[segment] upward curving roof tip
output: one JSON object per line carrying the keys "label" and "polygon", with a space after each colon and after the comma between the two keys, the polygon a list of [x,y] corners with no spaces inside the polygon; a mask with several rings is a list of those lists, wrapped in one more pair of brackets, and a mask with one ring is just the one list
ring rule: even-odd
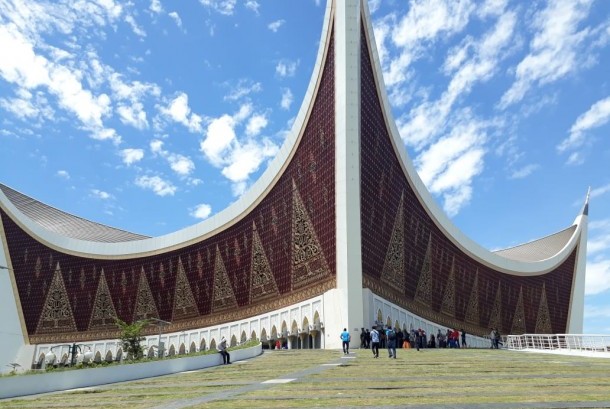
{"label": "upward curving roof tip", "polygon": [[531,262],[541,261],[552,257],[561,251],[570,241],[577,229],[577,225],[572,225],[564,230],[536,240],[509,248],[496,251],[494,253],[505,258],[518,261]]}
{"label": "upward curving roof tip", "polygon": [[11,203],[20,211],[34,222],[46,229],[52,232],[71,238],[95,242],[112,243],[140,240],[149,238],[148,236],[137,234],[90,221],[70,214],[45,204],[0,183],[0,189]]}

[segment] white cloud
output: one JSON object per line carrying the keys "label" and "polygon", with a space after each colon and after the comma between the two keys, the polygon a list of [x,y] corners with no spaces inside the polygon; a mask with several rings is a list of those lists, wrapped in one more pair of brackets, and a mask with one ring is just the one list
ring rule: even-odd
{"label": "white cloud", "polygon": [[192,209],[190,213],[191,216],[196,218],[199,219],[205,219],[209,217],[212,211],[212,207],[208,204],[199,204]]}
{"label": "white cloud", "polygon": [[227,114],[226,114],[218,118],[213,119],[209,124],[205,133],[206,136],[199,146],[201,150],[212,165],[218,167],[222,166],[225,161],[224,156],[236,139],[236,135],[234,130],[235,122],[234,118]]}
{"label": "white cloud", "polygon": [[295,61],[290,61],[284,60],[279,62],[276,66],[276,73],[281,77],[293,77],[295,74],[297,69],[300,62],[299,60]]}
{"label": "white cloud", "polygon": [[126,15],[125,18],[125,22],[129,25],[131,26],[132,30],[137,36],[142,37],[146,37],[146,33],[144,29],[139,26],[132,15]]}
{"label": "white cloud", "polygon": [[469,94],[475,84],[489,80],[496,73],[499,62],[506,56],[503,52],[510,44],[516,22],[516,15],[512,12],[506,12],[498,18],[496,25],[486,32],[478,42],[471,39],[465,41],[459,46],[450,51],[449,55],[444,64],[444,73],[453,75],[446,89],[437,101],[425,101],[411,110],[409,114],[398,119],[398,129],[403,140],[417,150],[421,149],[438,135],[442,133],[447,124],[447,119],[450,114],[455,103],[462,97]]}
{"label": "white cloud", "polygon": [[585,295],[599,294],[610,289],[610,259],[601,259],[603,260],[592,261],[588,260],[586,268],[585,289]]}
{"label": "white cloud", "polygon": [[248,9],[252,10],[254,12],[258,15],[259,13],[260,4],[257,1],[253,0],[247,0],[245,3],[245,7]]}
{"label": "white cloud", "polygon": [[129,125],[141,130],[148,128],[148,123],[146,113],[143,104],[139,102],[137,102],[130,105],[119,105],[117,108],[117,112],[122,123]]}
{"label": "white cloud", "polygon": [[582,153],[580,152],[575,152],[571,154],[566,162],[569,165],[580,165],[584,163],[584,157]]}
{"label": "white cloud", "polygon": [[509,177],[511,179],[521,179],[525,178],[531,174],[535,171],[540,167],[538,164],[530,164],[514,171],[513,172]]}
{"label": "white cloud", "polygon": [[134,163],[138,162],[143,159],[144,155],[144,151],[141,149],[128,148],[120,151],[119,154],[121,156],[123,163],[129,166]]}
{"label": "white cloud", "polygon": [[530,52],[517,66],[515,73],[516,77],[515,81],[502,97],[499,106],[505,108],[522,100],[530,88],[535,85],[544,85],[555,81],[578,69],[590,57],[581,47],[584,40],[592,33],[589,27],[579,31],[578,26],[587,17],[592,1],[588,0],[575,1],[571,0],[557,0],[549,2],[547,7],[535,15],[533,28],[536,32],[530,43]]}
{"label": "white cloud", "polygon": [[161,3],[160,0],[151,0],[151,5],[150,3],[149,9],[153,12],[157,14],[159,14],[163,12],[163,8]]}
{"label": "white cloud", "polygon": [[144,189],[152,190],[156,195],[163,197],[168,195],[172,196],[176,193],[177,188],[168,181],[164,180],[158,176],[141,176],[135,179],[135,184]]}
{"label": "white cloud", "polygon": [[5,53],[0,61],[0,75],[7,81],[14,84],[20,89],[31,90],[44,86],[50,93],[56,97],[61,108],[74,114],[82,124],[83,128],[90,132],[91,137],[98,139],[108,139],[120,144],[121,139],[114,129],[104,128],[103,119],[111,113],[111,102],[109,96],[103,93],[96,96],[90,90],[84,89],[81,82],[82,72],[69,66],[54,62],[41,55],[35,54],[33,42],[17,29],[15,24],[0,26],[0,42],[3,46]]}
{"label": "white cloud", "polygon": [[[384,80],[387,86],[391,88],[405,83],[409,77],[409,67],[411,63],[423,57],[426,53],[423,48],[425,44],[432,43],[438,39],[448,38],[453,35],[462,31],[469,22],[470,16],[475,9],[474,3],[469,0],[411,0],[408,13],[395,24],[393,15],[376,25],[375,34],[383,36],[377,42],[383,69]],[[386,58],[387,54],[385,46],[385,39],[389,36],[398,51],[397,56],[391,59]]]}
{"label": "white cloud", "polygon": [[92,189],[91,191],[91,195],[96,198],[102,200],[108,200],[113,198],[113,196],[107,192],[96,189]]}
{"label": "white cloud", "polygon": [[65,170],[58,170],[56,175],[64,179],[69,180],[70,178],[70,174]]}
{"label": "white cloud", "polygon": [[151,141],[149,145],[152,152],[156,155],[158,155],[165,159],[169,164],[171,169],[180,176],[188,176],[195,170],[195,166],[193,161],[189,158],[183,155],[169,152],[169,151],[163,149],[164,142],[158,139]]}
{"label": "white cloud", "polygon": [[282,90],[282,96],[281,100],[280,105],[282,109],[286,110],[290,109],[291,106],[293,101],[293,95],[290,89],[289,88],[285,88],[283,89]]}
{"label": "white cloud", "polygon": [[168,16],[173,19],[176,24],[179,28],[182,28],[182,20],[178,13],[174,11],[169,13],[168,12]]}
{"label": "white cloud", "polygon": [[487,139],[485,124],[472,118],[466,113],[460,119],[456,119],[456,124],[448,135],[441,138],[418,156],[414,163],[422,180],[433,194],[442,196],[444,200],[444,209],[451,216],[457,214],[461,208],[469,202],[472,195],[472,179],[483,171],[485,150],[484,146]]}
{"label": "white cloud", "polygon": [[200,0],[200,3],[204,6],[224,15],[233,15],[234,11],[236,0]]}
{"label": "white cloud", "polygon": [[202,128],[201,126],[202,118],[198,115],[191,112],[191,109],[188,105],[188,97],[186,93],[180,93],[176,98],[169,102],[168,108],[160,108],[161,112],[176,122],[183,124],[186,127],[192,132],[196,133],[201,132]]}
{"label": "white cloud", "polygon": [[578,117],[576,121],[571,127],[569,137],[563,141],[558,146],[558,150],[562,152],[567,150],[576,148],[583,144],[586,132],[591,129],[603,126],[610,121],[610,96],[593,104],[588,111]]}
{"label": "white cloud", "polygon": [[251,94],[260,92],[263,88],[260,82],[253,83],[250,81],[243,79],[237,82],[237,84],[234,88],[230,90],[229,94],[224,97],[225,100],[235,101],[247,96]]}
{"label": "white cloud", "polygon": [[178,174],[184,176],[189,175],[195,170],[195,166],[193,161],[189,158],[185,156],[178,154],[171,154],[167,156],[167,159],[170,164],[171,169]]}
{"label": "white cloud", "polygon": [[267,126],[268,122],[266,115],[262,114],[258,114],[250,117],[246,126],[246,135],[250,137],[256,136]]}
{"label": "white cloud", "polygon": [[[205,137],[200,144],[200,150],[208,161],[214,166],[221,169],[222,174],[232,182],[233,195],[240,196],[247,188],[249,176],[258,169],[266,159],[275,156],[278,150],[278,146],[266,138],[259,140],[253,139],[267,123],[266,116],[259,114],[252,115],[252,105],[246,104],[241,106],[238,112],[233,115],[226,114],[210,120],[204,133]],[[240,140],[237,135],[237,128],[242,129],[246,136],[245,140]]]}
{"label": "white cloud", "polygon": [[591,190],[590,195],[591,198],[593,198],[601,196],[609,192],[610,192],[610,184],[607,184],[607,185],[597,188]]}
{"label": "white cloud", "polygon": [[281,19],[268,24],[269,31],[270,30],[274,32],[274,33],[278,31],[281,26],[285,24],[285,20]]}
{"label": "white cloud", "polygon": [[260,165],[266,158],[275,156],[278,150],[277,146],[268,140],[264,140],[260,143],[253,141],[249,141],[244,145],[239,145],[231,153],[228,166],[223,167],[222,174],[230,180],[234,182],[244,182],[249,176],[249,175],[258,169]]}

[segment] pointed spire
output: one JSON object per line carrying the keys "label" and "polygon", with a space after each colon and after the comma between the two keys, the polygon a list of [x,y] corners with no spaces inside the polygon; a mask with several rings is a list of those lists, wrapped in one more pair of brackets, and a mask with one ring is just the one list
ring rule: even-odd
{"label": "pointed spire", "polygon": [[589,186],[586,197],[584,207],[583,205],[582,215],[584,216],[588,216],[589,204],[591,189],[591,187]]}

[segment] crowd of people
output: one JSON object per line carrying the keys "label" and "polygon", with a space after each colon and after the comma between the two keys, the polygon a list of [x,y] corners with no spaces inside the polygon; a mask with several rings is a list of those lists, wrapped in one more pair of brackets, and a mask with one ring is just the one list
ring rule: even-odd
{"label": "crowd of people", "polygon": [[[443,332],[439,328],[437,334],[428,335],[425,330],[420,328],[409,331],[403,331],[399,328],[393,328],[390,326],[379,328],[375,326],[370,329],[372,330],[361,328],[360,339],[360,348],[371,349],[375,358],[379,358],[379,348],[387,348],[389,358],[396,358],[396,348],[402,348],[407,349],[414,348],[418,351],[425,348],[467,348],[466,331],[454,329],[448,329]],[[498,349],[502,345],[500,331],[496,328],[492,328],[490,335],[491,344],[490,348]],[[349,343],[348,333],[345,328],[342,337],[344,344],[344,353],[346,353],[345,343]]]}

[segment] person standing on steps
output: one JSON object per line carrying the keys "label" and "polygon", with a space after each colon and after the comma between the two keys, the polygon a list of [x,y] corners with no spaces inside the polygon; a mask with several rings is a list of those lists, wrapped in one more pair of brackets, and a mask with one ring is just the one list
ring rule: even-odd
{"label": "person standing on steps", "polygon": [[343,331],[340,336],[340,337],[342,341],[343,351],[345,355],[349,354],[349,344],[351,340],[351,337],[349,333],[345,327]]}

